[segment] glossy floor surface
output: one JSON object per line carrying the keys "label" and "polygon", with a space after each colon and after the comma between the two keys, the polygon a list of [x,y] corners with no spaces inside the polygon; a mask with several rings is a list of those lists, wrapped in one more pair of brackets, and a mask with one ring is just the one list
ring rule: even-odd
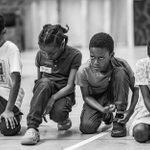
{"label": "glossy floor surface", "polygon": [[[79,87],[76,88],[76,100],[77,102],[72,111],[70,115],[71,121],[72,119],[73,124],[72,128],[66,132],[62,131],[61,132],[57,130],[57,124],[50,120],[48,123],[43,122],[39,128],[41,136],[41,141],[37,145],[33,146],[23,146],[19,143],[21,138],[24,134],[26,129],[26,116],[29,110],[29,106],[30,100],[32,96],[32,91],[34,80],[36,77],[36,69],[34,65],[34,61],[36,53],[36,51],[27,51],[21,54],[22,58],[23,65],[22,84],[26,94],[22,106],[22,110],[24,114],[22,121],[22,127],[21,132],[18,136],[10,137],[5,137],[0,134],[0,150],[64,150],[75,150],[73,149],[80,150],[149,150],[150,146],[150,142],[143,144],[137,143],[132,137],[128,136],[124,138],[111,138],[110,133],[111,127],[102,125],[96,134],[88,135],[84,135],[79,132],[79,123],[80,115],[83,103]],[[140,58],[146,57],[146,47],[139,47],[137,48],[117,48],[116,52],[116,56],[121,57],[127,60],[134,70],[135,62]],[[81,50],[83,54],[83,63],[89,58],[89,54],[88,50]]]}

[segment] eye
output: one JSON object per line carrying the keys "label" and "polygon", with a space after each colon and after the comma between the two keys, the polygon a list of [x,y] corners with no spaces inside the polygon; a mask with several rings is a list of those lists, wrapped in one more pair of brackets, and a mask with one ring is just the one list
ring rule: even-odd
{"label": "eye", "polygon": [[96,58],[94,56],[90,56],[90,57],[92,60]]}
{"label": "eye", "polygon": [[103,57],[99,57],[98,60],[103,60],[105,58]]}

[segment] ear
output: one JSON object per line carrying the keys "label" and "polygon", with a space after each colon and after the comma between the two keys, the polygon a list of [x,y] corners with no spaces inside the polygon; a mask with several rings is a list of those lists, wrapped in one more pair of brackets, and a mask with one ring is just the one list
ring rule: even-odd
{"label": "ear", "polygon": [[6,28],[5,28],[1,31],[2,32],[0,33],[4,35],[6,32]]}
{"label": "ear", "polygon": [[64,50],[65,44],[65,40],[63,40],[60,46],[60,48],[63,48]]}
{"label": "ear", "polygon": [[114,52],[111,52],[110,55],[110,57],[114,57]]}

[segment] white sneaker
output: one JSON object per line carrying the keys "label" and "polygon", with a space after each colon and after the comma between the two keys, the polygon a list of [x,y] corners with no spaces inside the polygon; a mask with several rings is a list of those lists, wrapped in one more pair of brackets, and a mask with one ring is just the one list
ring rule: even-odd
{"label": "white sneaker", "polygon": [[22,137],[21,142],[22,145],[33,145],[37,144],[40,140],[40,135],[38,131],[33,128],[29,128],[26,132],[24,136]]}

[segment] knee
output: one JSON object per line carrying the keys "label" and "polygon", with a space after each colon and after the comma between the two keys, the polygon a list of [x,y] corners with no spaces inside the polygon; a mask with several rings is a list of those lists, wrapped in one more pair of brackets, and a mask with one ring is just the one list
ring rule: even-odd
{"label": "knee", "polygon": [[80,125],[80,131],[84,134],[92,134],[97,132],[97,128],[99,127],[94,126],[94,123],[87,121],[82,121]]}
{"label": "knee", "polygon": [[123,67],[117,67],[119,68],[115,68],[114,73],[115,78],[120,79],[125,79],[123,78],[127,77],[127,75]]}
{"label": "knee", "polygon": [[148,125],[143,124],[139,124],[135,126],[133,130],[133,134],[134,138],[136,141],[141,143],[146,142],[149,138],[149,129]]}
{"label": "knee", "polygon": [[16,125],[14,129],[8,128],[7,129],[5,121],[3,118],[0,124],[0,129],[1,133],[5,136],[13,136],[18,134],[21,128],[21,126],[19,122],[18,121],[18,125]]}
{"label": "knee", "polygon": [[41,78],[40,81],[40,85],[41,85],[46,88],[47,88],[52,85],[50,80],[47,78]]}

